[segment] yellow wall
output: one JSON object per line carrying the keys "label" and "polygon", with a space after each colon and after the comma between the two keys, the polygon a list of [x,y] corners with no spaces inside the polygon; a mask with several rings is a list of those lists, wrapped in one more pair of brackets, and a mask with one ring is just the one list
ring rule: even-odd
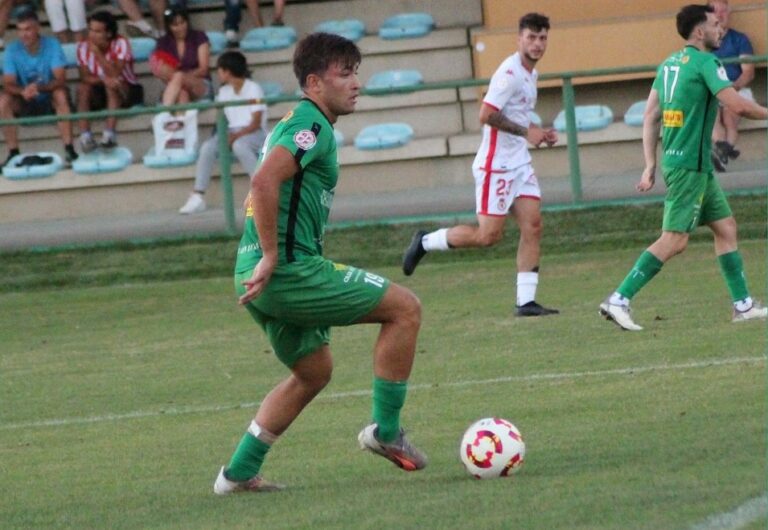
{"label": "yellow wall", "polygon": [[[483,11],[484,25],[486,29],[517,28],[519,18],[527,12],[539,12],[549,16],[553,25],[601,21],[630,17],[668,15],[673,16],[684,5],[697,2],[682,0],[675,1],[665,0],[483,0]],[[747,7],[761,7],[765,10],[765,3],[753,0],[730,0],[731,5],[735,11]],[[702,4],[706,0],[700,0]]]}
{"label": "yellow wall", "polygon": [[[684,42],[676,31],[674,17],[639,18],[620,23],[613,22],[573,25],[560,28],[554,28],[550,31],[548,48],[545,56],[536,67],[540,74],[569,71],[657,64],[675,50],[681,48]],[[479,78],[489,78],[503,59],[517,50],[517,30],[492,30],[475,34],[472,39],[475,76]],[[766,10],[762,8],[735,12],[731,23],[750,37],[757,55],[766,55]],[[585,78],[574,82],[583,83],[611,80],[653,77],[653,71],[643,74],[631,74],[601,78]],[[557,85],[560,81],[542,82],[541,86]]]}

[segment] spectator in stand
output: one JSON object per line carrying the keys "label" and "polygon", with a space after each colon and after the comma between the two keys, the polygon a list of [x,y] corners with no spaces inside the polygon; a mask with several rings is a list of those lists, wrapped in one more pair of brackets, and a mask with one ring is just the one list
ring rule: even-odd
{"label": "spectator in stand", "polygon": [[[133,58],[129,41],[117,33],[117,22],[113,15],[107,11],[97,11],[88,18],[88,38],[77,46],[77,60],[80,73],[80,82],[78,88],[78,112],[85,112],[93,110],[128,108],[143,103],[143,90],[133,70]],[[99,146],[103,148],[112,148],[117,145],[116,132],[117,117],[109,116]],[[80,141],[83,152],[89,152],[97,147],[90,130],[89,120],[80,120]]]}
{"label": "spectator in stand", "polygon": [[[217,63],[217,73],[221,85],[216,100],[222,102],[251,100],[249,105],[224,107],[224,112],[228,122],[228,144],[247,175],[251,175],[256,167],[260,150],[267,136],[267,106],[260,101],[264,96],[263,91],[259,85],[250,79],[245,56],[239,52],[227,51],[219,56]],[[194,188],[188,199],[178,212],[182,214],[190,214],[202,212],[207,208],[203,196],[209,185],[218,154],[218,139],[214,131],[213,136],[204,142],[201,146],[196,168],[196,176]]]}
{"label": "spectator in stand", "polygon": [[[738,139],[738,128],[740,116],[732,111],[720,106],[718,112],[712,137],[713,143],[712,161],[718,171],[725,171],[728,161],[738,158],[740,151],[735,147]],[[744,34],[729,27],[731,10],[728,0],[710,0],[709,4],[714,8],[714,12],[725,34],[719,47],[712,52],[719,58],[750,57],[753,53],[753,47],[748,37]],[[740,95],[754,102],[752,91],[748,86],[755,77],[755,65],[751,63],[731,63],[723,65],[729,80]]]}
{"label": "spectator in stand", "polygon": [[173,7],[166,10],[164,14],[164,22],[168,32],[159,39],[150,61],[152,73],[166,83],[161,102],[164,106],[193,101],[211,97],[213,93],[211,77],[209,73],[210,51],[210,44],[205,32],[191,28],[188,12],[183,8]]}
{"label": "spectator in stand", "polygon": [[84,0],[45,0],[44,4],[51,28],[61,43],[76,42],[82,41],[85,37],[85,31],[87,26],[86,17],[86,9]]}
{"label": "spectator in stand", "polygon": [[[120,8],[129,20],[126,23],[126,31],[129,35],[138,36],[145,36],[158,39],[162,35],[162,31],[153,26],[144,19],[137,0],[116,0]],[[165,0],[149,0],[149,5],[151,13],[157,28],[162,28],[163,14],[166,4]]]}
{"label": "spectator in stand", "polygon": [[0,49],[4,48],[5,43],[4,40],[4,35],[10,20],[14,7],[27,4],[29,9],[35,11],[37,6],[30,1],[32,0],[0,0]]}
{"label": "spectator in stand", "polygon": [[[17,22],[17,32],[19,39],[10,43],[3,57],[3,90],[0,96],[0,117],[7,119],[23,116],[34,116],[54,114],[65,116],[71,113],[65,75],[65,58],[60,43],[53,37],[41,36],[38,17],[34,9],[20,13]],[[65,145],[65,158],[69,163],[78,157],[72,145],[73,136],[71,121],[58,121],[57,125],[61,137]],[[3,126],[4,139],[9,149],[7,163],[15,156],[19,154],[19,143],[16,125]]]}
{"label": "spectator in stand", "polygon": [[[227,42],[227,47],[237,47],[239,40],[238,34],[241,17],[241,13],[240,0],[225,0],[225,16],[224,25]],[[246,5],[254,27],[262,27],[264,24],[260,13],[259,4],[259,0],[245,0]],[[274,0],[275,8],[271,26],[284,26],[283,15],[286,0]]]}

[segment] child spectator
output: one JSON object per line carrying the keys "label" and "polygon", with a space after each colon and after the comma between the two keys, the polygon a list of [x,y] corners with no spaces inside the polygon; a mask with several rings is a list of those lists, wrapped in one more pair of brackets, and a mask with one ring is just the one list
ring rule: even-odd
{"label": "child spectator", "polygon": [[[78,112],[85,112],[94,110],[127,108],[143,103],[143,90],[133,70],[133,58],[129,41],[117,33],[117,23],[113,15],[106,11],[97,11],[88,18],[88,38],[77,46],[77,60],[80,73],[80,82],[78,88]],[[116,132],[117,117],[111,116],[106,119],[106,125],[99,145],[104,148],[112,148],[117,145]],[[98,146],[91,135],[89,120],[80,120],[80,141],[83,152],[90,152]]]}
{"label": "child spectator", "polygon": [[[19,39],[10,43],[3,57],[3,90],[0,96],[0,117],[7,119],[23,116],[35,116],[52,114],[55,110],[56,115],[63,116],[70,114],[69,94],[66,87],[65,66],[65,57],[60,44],[55,38],[40,35],[38,17],[34,10],[23,11],[17,21],[17,32]],[[73,136],[71,121],[58,121],[57,125],[61,137],[65,145],[65,158],[69,163],[78,157],[72,145]],[[19,153],[17,126],[9,125],[3,127],[3,133],[9,152],[6,163]]]}
{"label": "child spectator", "polygon": [[[254,100],[251,105],[225,107],[224,111],[228,122],[228,142],[235,156],[247,174],[251,175],[255,169],[258,161],[258,154],[267,135],[267,106],[259,101],[264,97],[263,91],[259,85],[250,79],[245,56],[239,52],[229,51],[219,56],[217,63],[217,75],[222,85],[218,92],[216,100],[220,102]],[[191,214],[204,211],[207,207],[203,196],[209,185],[218,153],[218,138],[215,133],[201,145],[196,168],[196,177],[193,192],[178,212],[182,214]]]}

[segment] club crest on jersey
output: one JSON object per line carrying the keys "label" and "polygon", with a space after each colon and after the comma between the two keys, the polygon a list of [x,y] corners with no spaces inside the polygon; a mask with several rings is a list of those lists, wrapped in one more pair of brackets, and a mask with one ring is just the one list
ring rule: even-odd
{"label": "club crest on jersey", "polygon": [[299,131],[294,134],[293,141],[297,146],[305,151],[312,149],[316,145],[317,141],[316,135],[310,130],[305,129]]}
{"label": "club crest on jersey", "polygon": [[724,81],[728,81],[728,78],[727,73],[724,67],[723,66],[719,66],[717,70],[718,77],[722,80]]}

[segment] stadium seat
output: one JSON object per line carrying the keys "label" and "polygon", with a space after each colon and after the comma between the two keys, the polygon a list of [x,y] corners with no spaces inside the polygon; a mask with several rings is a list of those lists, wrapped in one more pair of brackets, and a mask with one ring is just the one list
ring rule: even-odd
{"label": "stadium seat", "polygon": [[369,126],[362,129],[355,139],[354,143],[356,148],[363,150],[371,150],[392,148],[405,145],[412,139],[414,132],[411,126],[405,123],[384,123]]}
{"label": "stadium seat", "polygon": [[[63,160],[59,154],[51,152],[37,152],[35,153],[22,153],[12,158],[2,169],[3,176],[11,180],[22,180],[48,177],[53,175],[64,167]],[[33,159],[30,157],[37,157],[33,164]]]}
{"label": "stadium seat", "polygon": [[388,70],[375,73],[368,81],[365,86],[366,89],[385,89],[407,87],[423,84],[423,77],[419,71],[411,69],[412,70]]}
{"label": "stadium seat", "polygon": [[632,126],[643,126],[643,116],[645,109],[646,104],[646,100],[641,100],[632,104],[628,109],[624,115],[624,121],[627,125]]}
{"label": "stadium seat", "polygon": [[134,61],[139,62],[148,61],[151,54],[154,50],[156,46],[156,42],[155,39],[144,37],[137,37],[135,38],[130,38],[131,49],[133,54]]}
{"label": "stadium seat", "polygon": [[255,28],[248,31],[240,43],[240,49],[243,51],[263,51],[274,50],[289,47],[297,40],[297,34],[294,28],[289,26],[272,26]]}
{"label": "stadium seat", "polygon": [[345,139],[343,133],[339,130],[334,128],[334,136],[336,143],[337,147],[342,147],[344,144]]}
{"label": "stadium seat", "polygon": [[85,174],[106,173],[120,171],[129,165],[132,161],[133,156],[131,152],[128,148],[120,146],[109,150],[103,150],[99,149],[91,153],[81,154],[72,164],[73,169],[76,173]]}
{"label": "stadium seat", "polygon": [[185,166],[194,164],[197,160],[197,150],[187,151],[179,149],[169,150],[162,154],[157,155],[153,145],[143,157],[143,163],[146,167],[153,168],[164,168]]}
{"label": "stadium seat", "polygon": [[256,81],[262,89],[264,93],[265,97],[275,97],[280,96],[283,92],[282,86],[280,83],[272,81]]}
{"label": "stadium seat", "polygon": [[[592,131],[602,129],[611,124],[613,120],[613,113],[607,106],[601,105],[588,105],[584,106],[575,106],[576,122],[577,131]],[[565,110],[561,110],[558,114],[554,121],[554,127],[557,131],[562,132],[566,130]]]}
{"label": "stadium seat", "polygon": [[76,53],[77,43],[63,43],[62,46],[66,62],[66,67],[77,67],[77,62]]}
{"label": "stadium seat", "polygon": [[433,17],[427,13],[413,12],[415,13],[403,13],[387,18],[382,24],[379,30],[379,36],[383,39],[388,40],[412,38],[422,37],[427,35],[434,29],[435,25]]}
{"label": "stadium seat", "polygon": [[365,35],[366,30],[364,22],[358,19],[345,19],[343,20],[331,20],[318,24],[314,29],[315,32],[322,32],[336,34],[353,41],[357,41]]}
{"label": "stadium seat", "polygon": [[217,55],[223,52],[226,47],[227,40],[225,34],[219,31],[205,31],[206,34],[209,40],[210,46],[210,51],[211,55]]}
{"label": "stadium seat", "polygon": [[528,114],[531,120],[531,124],[532,123],[537,126],[540,127],[542,126],[543,122],[540,116],[536,113],[532,111]]}

